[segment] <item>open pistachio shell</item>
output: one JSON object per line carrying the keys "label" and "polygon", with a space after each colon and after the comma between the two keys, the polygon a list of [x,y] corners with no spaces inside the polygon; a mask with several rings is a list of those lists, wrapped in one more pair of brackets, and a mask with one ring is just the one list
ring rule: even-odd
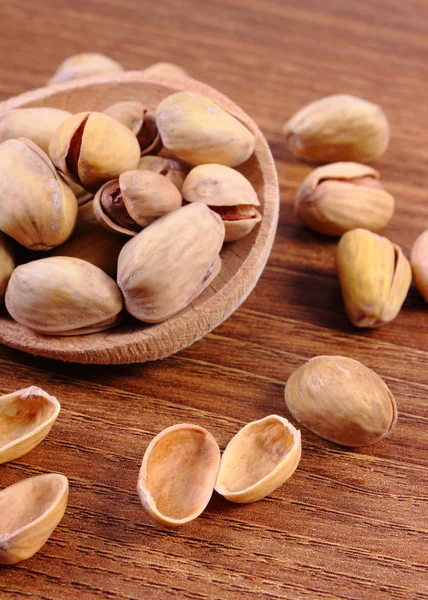
{"label": "open pistachio shell", "polygon": [[13,271],[15,267],[15,262],[11,250],[4,237],[0,231],[0,303],[3,302],[4,297],[8,282]]}
{"label": "open pistachio shell", "polygon": [[165,429],[151,441],[144,455],[139,475],[137,488],[143,506],[154,519],[168,526],[178,526],[186,524],[199,516],[206,507],[212,495],[220,463],[220,450],[213,436],[204,428],[190,424],[179,424]]}
{"label": "open pistachio shell", "polygon": [[113,74],[120,73],[124,70],[122,66],[108,56],[98,53],[81,53],[70,57],[63,61],[49,81],[49,84],[66,82],[90,76],[105,74]]}
{"label": "open pistachio shell", "polygon": [[60,411],[60,405],[57,399],[36,386],[32,386],[0,397],[0,464],[17,459],[30,451],[46,437],[53,425]]}
{"label": "open pistachio shell", "polygon": [[0,143],[8,139],[25,137],[41,148],[44,152],[48,153],[50,140],[53,134],[64,121],[73,115],[70,112],[59,109],[46,107],[37,107],[33,108],[21,108],[13,109],[0,119]]}
{"label": "open pistachio shell", "polygon": [[189,170],[184,164],[176,160],[156,155],[147,154],[141,157],[137,169],[144,171],[145,170],[151,171],[163,175],[173,183],[181,193],[184,182]]}
{"label": "open pistachio shell", "polygon": [[301,438],[300,431],[296,429],[284,418],[277,415],[271,415],[262,419],[249,423],[238,432],[229,443],[223,453],[215,487],[216,491],[232,502],[241,503],[254,502],[270,494],[292,476],[299,463],[301,455]]}
{"label": "open pistachio shell", "polygon": [[109,106],[103,113],[117,120],[130,130],[136,135],[140,130],[144,120],[144,107],[142,103],[138,101],[121,101]]}
{"label": "open pistachio shell", "polygon": [[68,479],[63,475],[51,473],[28,478],[6,488],[0,492],[0,564],[8,565],[17,563],[33,556],[43,546],[62,519],[67,505],[68,497]]}

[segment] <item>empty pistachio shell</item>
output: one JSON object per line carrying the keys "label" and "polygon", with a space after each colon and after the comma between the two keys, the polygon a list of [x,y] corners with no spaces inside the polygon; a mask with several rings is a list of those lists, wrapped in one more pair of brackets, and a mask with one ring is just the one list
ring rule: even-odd
{"label": "empty pistachio shell", "polygon": [[295,215],[299,218],[309,227],[321,233],[328,235],[341,235],[347,231],[360,227],[375,231],[385,227],[394,214],[394,198],[384,188],[378,180],[379,176],[378,172],[368,166],[352,162],[339,162],[317,168],[308,175],[297,192],[294,208]]}
{"label": "empty pistachio shell", "polygon": [[8,139],[25,137],[41,148],[44,152],[48,153],[50,139],[58,127],[68,118],[72,116],[70,112],[58,109],[45,107],[38,107],[34,108],[19,108],[12,110],[0,119],[0,143]]}
{"label": "empty pistachio shell", "polygon": [[190,303],[210,284],[220,267],[219,253],[224,239],[224,225],[220,218],[205,205],[200,203],[193,203],[172,212],[157,220],[125,244],[119,256],[118,267],[118,284],[123,294],[128,312],[141,321],[154,323],[162,321],[174,315]]}
{"label": "empty pistachio shell", "polygon": [[48,83],[60,83],[95,75],[110,74],[120,73],[124,70],[121,65],[109,57],[98,53],[82,53],[70,57],[63,61],[50,79]]}
{"label": "empty pistachio shell", "polygon": [[156,113],[156,121],[164,146],[179,158],[193,165],[208,163],[217,163],[233,167],[246,161],[254,151],[255,143],[255,136],[239,121],[211,99],[196,93],[183,91],[170,95],[159,104]]}
{"label": "empty pistachio shell", "polygon": [[59,245],[69,237],[75,225],[77,214],[77,201],[72,191],[60,177],[46,154],[30,140],[22,138],[16,140],[8,140],[0,144],[0,229],[22,245],[33,250],[47,250]]}
{"label": "empty pistachio shell", "polygon": [[397,407],[392,394],[384,382],[376,373],[359,362],[342,356],[318,356],[308,361],[293,372],[285,387],[285,398],[287,406],[294,418],[318,436],[341,445],[356,447],[375,443],[390,433],[397,420]]}
{"label": "empty pistachio shell", "polygon": [[122,298],[115,282],[99,268],[81,259],[69,257],[55,256],[34,261],[17,267],[12,274],[6,293],[6,308],[15,321],[37,332],[53,335],[77,335],[101,331],[112,327],[119,321],[122,308]]}
{"label": "empty pistachio shell", "polygon": [[51,138],[49,149],[50,156],[55,166],[68,177],[89,191],[95,191],[104,183],[118,176],[123,172],[137,167],[140,156],[140,149],[136,136],[126,127],[114,119],[102,113],[94,112],[77,113],[64,122]]}
{"label": "empty pistachio shell", "polygon": [[137,168],[142,171],[147,170],[163,175],[173,183],[180,192],[182,190],[183,184],[189,170],[184,164],[176,160],[149,154],[141,157]]}
{"label": "empty pistachio shell", "polygon": [[17,459],[30,451],[36,446],[47,436],[60,412],[60,405],[57,399],[36,386],[32,386],[0,397],[0,464]]}
{"label": "empty pistachio shell", "polygon": [[339,94],[325,97],[311,103],[300,110],[285,124],[284,131],[287,144],[294,155],[299,158],[317,162],[355,161],[360,162],[370,162],[379,158],[385,151],[388,145],[390,136],[389,123],[382,109],[378,105],[351,95]]}
{"label": "empty pistachio shell", "polygon": [[411,264],[416,285],[419,291],[428,303],[428,230],[426,230],[418,237],[413,246],[411,254]]}
{"label": "empty pistachio shell", "polygon": [[165,74],[170,75],[176,77],[188,77],[187,72],[181,67],[171,62],[158,62],[144,69],[144,75],[159,74]]}
{"label": "empty pistachio shell", "polygon": [[165,525],[172,526],[184,525],[199,516],[207,505],[212,495],[220,463],[220,450],[213,436],[204,428],[190,424],[180,424],[165,429],[151,441],[144,455],[139,475],[137,488],[142,504],[152,517]]}
{"label": "empty pistachio shell", "polygon": [[301,434],[286,419],[276,415],[271,415],[262,419],[249,423],[234,436],[227,446],[223,454],[215,487],[216,491],[232,502],[241,503],[254,502],[270,494],[292,476],[299,463],[301,455]]}
{"label": "empty pistachio shell", "polygon": [[15,262],[11,251],[2,233],[0,231],[0,303],[3,302],[4,297],[7,285],[11,275],[15,267]]}
{"label": "empty pistachio shell", "polygon": [[397,316],[406,297],[411,283],[411,268],[409,262],[402,252],[401,248],[387,239],[364,229],[355,229],[344,234],[338,244],[336,264],[346,311],[351,321],[358,327],[376,327],[391,321]]}
{"label": "empty pistachio shell", "polygon": [[0,564],[10,565],[32,557],[46,542],[62,519],[67,505],[68,497],[68,479],[63,475],[51,473],[28,478],[6,488],[0,492]]}

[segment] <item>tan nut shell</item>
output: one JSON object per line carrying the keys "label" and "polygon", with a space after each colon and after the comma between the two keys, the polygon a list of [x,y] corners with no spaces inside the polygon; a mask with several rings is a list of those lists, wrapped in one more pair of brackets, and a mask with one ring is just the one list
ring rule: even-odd
{"label": "tan nut shell", "polygon": [[121,101],[110,106],[103,113],[118,121],[133,132],[136,135],[140,130],[144,120],[144,107],[142,103],[137,101]]}
{"label": "tan nut shell", "polygon": [[220,463],[220,450],[213,436],[204,428],[190,424],[179,424],[165,429],[151,441],[144,455],[139,475],[137,488],[143,506],[154,519],[168,526],[178,526],[186,524],[200,515],[207,505],[212,495]]}
{"label": "tan nut shell", "polygon": [[41,442],[49,433],[60,411],[60,404],[56,398],[48,394],[39,387],[33,386],[0,397],[0,464],[17,459],[29,452]]}
{"label": "tan nut shell", "polygon": [[42,107],[37,107],[33,108],[19,108],[12,110],[0,119],[0,143],[8,139],[25,137],[30,140],[38,146],[47,154],[49,150],[49,143],[53,134],[66,119],[72,116],[70,112],[54,108]]}
{"label": "tan nut shell", "polygon": [[255,145],[255,136],[239,121],[212,100],[200,94],[185,91],[172,94],[163,100],[158,106],[156,113],[156,121],[164,146],[181,159],[193,165],[208,163],[217,163],[233,167],[245,162],[253,153]]}
{"label": "tan nut shell", "polygon": [[64,475],[49,473],[25,479],[0,491],[0,564],[10,565],[32,557],[46,542],[62,519],[67,505],[68,497],[68,480]]}
{"label": "tan nut shell", "polygon": [[146,155],[141,157],[137,168],[142,171],[147,170],[163,175],[173,183],[181,193],[184,181],[189,170],[184,164],[176,160],[154,155]]}
{"label": "tan nut shell", "polygon": [[4,302],[3,301],[8,282],[13,271],[15,267],[15,262],[11,251],[2,233],[0,231],[0,303]]}
{"label": "tan nut shell", "polygon": [[223,453],[215,487],[216,491],[232,502],[241,503],[254,502],[270,494],[292,476],[299,463],[301,455],[301,436],[299,431],[286,419],[276,415],[271,415],[262,419],[249,423],[236,434],[229,443]]}
{"label": "tan nut shell", "polygon": [[164,73],[176,77],[188,77],[188,73],[181,67],[171,62],[157,62],[144,69],[144,74],[147,75],[157,73]]}
{"label": "tan nut shell", "polygon": [[59,245],[69,237],[75,225],[78,209],[76,198],[70,188],[60,177],[46,154],[30,140],[22,138],[16,140],[8,140],[0,144],[0,229],[22,245],[33,250],[47,250]]}
{"label": "tan nut shell", "polygon": [[413,274],[417,288],[426,301],[428,302],[428,230],[426,230],[417,238],[412,248],[411,257],[411,263],[413,271]]}
{"label": "tan nut shell", "polygon": [[124,70],[121,65],[109,57],[98,53],[81,53],[70,57],[63,61],[48,82],[49,84],[60,83],[95,75],[120,73]]}
{"label": "tan nut shell", "polygon": [[364,229],[355,229],[344,234],[338,245],[336,262],[339,279],[346,311],[351,321],[358,327],[376,327],[391,321],[397,316],[406,297],[411,281],[411,268],[409,262],[402,252],[401,248],[387,239]]}
{"label": "tan nut shell", "polygon": [[379,158],[385,151],[389,143],[390,134],[388,121],[382,109],[377,105],[363,99],[351,95],[339,94],[325,97],[312,102],[300,110],[285,124],[284,131],[287,143],[291,151],[296,157],[317,162],[355,161],[360,162],[371,162]]}
{"label": "tan nut shell", "polygon": [[[309,227],[316,231],[328,235],[341,235],[347,231],[360,227],[373,231],[377,231],[385,227],[392,217],[394,212],[394,199],[380,184],[376,186],[379,176],[378,172],[368,166],[352,162],[339,162],[320,167],[312,171],[305,179],[297,192],[294,207],[294,214]],[[374,186],[353,184],[351,180],[363,178],[373,179]]]}
{"label": "tan nut shell", "polygon": [[102,270],[86,261],[76,258],[55,256],[34,261],[21,265],[13,271],[6,293],[6,307],[11,316],[20,324],[40,333],[52,335],[79,335],[109,329],[118,322],[122,308],[122,298],[115,282]]}
{"label": "tan nut shell", "polygon": [[128,312],[141,321],[153,323],[163,321],[181,310],[196,298],[212,281],[214,273],[219,270],[219,254],[224,238],[224,226],[222,220],[205,205],[200,203],[194,203],[183,207],[157,220],[125,244],[119,256],[118,267],[118,284],[123,294]]}
{"label": "tan nut shell", "polygon": [[342,356],[318,356],[308,361],[293,372],[285,387],[285,398],[287,406],[294,418],[316,435],[338,444],[353,447],[363,446],[377,442],[390,433],[397,420],[397,407],[392,394],[384,382],[376,373],[359,362]]}

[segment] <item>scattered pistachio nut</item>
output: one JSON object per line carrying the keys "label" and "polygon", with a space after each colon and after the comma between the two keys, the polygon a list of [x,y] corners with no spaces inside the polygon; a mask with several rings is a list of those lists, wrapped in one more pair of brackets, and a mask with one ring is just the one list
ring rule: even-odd
{"label": "scattered pistachio nut", "polygon": [[352,229],[361,228],[377,231],[386,226],[394,214],[394,197],[387,192],[379,181],[379,173],[368,166],[352,162],[340,162],[323,166],[314,170],[306,177],[297,193],[294,208],[295,215],[309,227],[314,230],[327,235],[338,236]]}
{"label": "scattered pistachio nut", "polygon": [[61,179],[49,158],[36,144],[24,138],[8,140],[0,144],[0,230],[31,250],[48,250],[63,243],[72,233],[77,217],[77,201],[70,187]]}
{"label": "scattered pistachio nut", "polygon": [[255,146],[255,135],[236,118],[215,102],[209,98],[197,93],[186,91],[181,91],[173,94],[161,101],[157,108],[156,115],[156,122],[164,146],[179,158],[193,165],[208,163],[216,163],[233,167],[245,162],[253,153]]}
{"label": "scattered pistachio nut", "polygon": [[111,58],[105,55],[98,53],[81,53],[70,57],[64,60],[60,65],[57,70],[48,82],[50,84],[70,81],[96,75],[113,74],[117,74],[123,72],[123,67]]}
{"label": "scattered pistachio nut", "polygon": [[389,143],[390,133],[389,122],[382,109],[377,105],[365,100],[351,95],[337,94],[319,99],[309,104],[297,112],[284,126],[284,130],[286,141],[291,151],[296,157],[311,161],[324,163],[342,161],[371,162],[377,160],[386,150]]}
{"label": "scattered pistachio nut", "polygon": [[254,502],[270,494],[292,476],[298,465],[301,457],[301,434],[288,420],[277,415],[271,415],[262,419],[249,423],[234,436],[227,446],[222,456],[218,475],[215,487],[216,491],[230,501],[238,503]]}
{"label": "scattered pistachio nut", "polygon": [[49,473],[25,479],[0,491],[0,564],[7,565],[15,564],[31,557],[44,545],[64,516],[68,499],[68,480],[64,475]]}
{"label": "scattered pistachio nut", "polygon": [[152,323],[160,322],[174,315],[191,303],[212,282],[219,272],[221,265],[219,254],[224,240],[224,225],[219,216],[202,203],[192,203],[161,217],[126,243],[119,256],[118,267],[118,284],[123,294],[126,308],[130,314],[142,321]]}
{"label": "scattered pistachio nut", "polygon": [[390,433],[397,420],[397,408],[393,395],[384,382],[376,373],[356,360],[340,356],[317,356],[296,369],[290,377],[285,388],[285,399],[288,409],[296,420],[318,436],[340,445],[355,447],[363,446],[375,443]]}
{"label": "scattered pistachio nut", "polygon": [[388,239],[361,228],[349,231],[343,235],[338,245],[336,262],[345,308],[348,315],[353,324],[359,327],[377,327],[392,320],[397,316],[406,297],[411,283],[411,268],[409,262],[398,245],[391,243]]}
{"label": "scattered pistachio nut", "polygon": [[141,157],[137,168],[143,171],[148,170],[163,175],[173,183],[181,193],[183,184],[189,170],[184,164],[176,160],[160,156],[152,155],[148,154]]}
{"label": "scattered pistachio nut", "polygon": [[52,162],[63,174],[89,191],[95,192],[104,183],[119,176],[123,172],[137,168],[140,157],[140,148],[137,138],[128,128],[109,116],[98,112],[82,112],[74,115],[63,123],[51,138],[49,152]]}
{"label": "scattered pistachio nut", "polygon": [[201,202],[207,204],[212,210],[220,215],[225,225],[225,241],[228,242],[240,239],[248,234],[262,218],[260,213],[255,207],[260,205],[256,192],[249,181],[239,172],[229,167],[217,164],[205,164],[193,168],[185,179],[182,191],[183,197],[187,202]]}
{"label": "scattered pistachio nut", "polygon": [[189,77],[188,73],[181,67],[171,62],[157,62],[144,69],[144,75],[159,74],[166,74],[175,77]]}
{"label": "scattered pistachio nut", "polygon": [[143,155],[159,152],[162,148],[162,142],[159,134],[154,116],[149,113],[144,107],[142,103],[135,101],[122,101],[108,107],[103,113],[117,120],[129,129],[135,134],[140,145],[141,153]]}
{"label": "scattered pistachio nut", "polygon": [[15,261],[11,250],[3,234],[0,231],[0,303],[2,303],[4,298],[8,282],[13,271],[15,267]]}
{"label": "scattered pistachio nut", "polygon": [[428,230],[425,230],[416,240],[413,246],[411,254],[411,264],[416,285],[419,291],[426,301],[428,302]]}
{"label": "scattered pistachio nut", "polygon": [[60,404],[56,398],[48,394],[39,387],[32,386],[0,397],[0,464],[14,460],[28,453],[40,443],[49,433],[60,412]]}
{"label": "scattered pistachio nut", "polygon": [[151,441],[144,455],[139,475],[137,489],[143,506],[154,519],[167,526],[180,526],[194,520],[206,507],[212,495],[220,463],[220,450],[214,437],[204,428],[190,424],[179,424],[165,429]]}
{"label": "scattered pistachio nut", "polygon": [[86,261],[77,258],[61,256],[55,256],[37,260],[17,267],[10,278],[5,297],[6,307],[12,318],[20,324],[34,331],[47,335],[79,335],[101,331],[112,327],[120,321],[123,304],[121,295],[115,281],[100,269]]}

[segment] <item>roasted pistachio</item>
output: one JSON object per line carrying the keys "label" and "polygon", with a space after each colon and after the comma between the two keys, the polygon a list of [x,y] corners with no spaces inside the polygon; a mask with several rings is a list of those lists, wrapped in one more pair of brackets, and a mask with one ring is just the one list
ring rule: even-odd
{"label": "roasted pistachio", "polygon": [[13,271],[15,267],[15,263],[13,255],[11,250],[3,234],[0,231],[0,303],[4,302],[3,301],[8,282]]}
{"label": "roasted pistachio", "polygon": [[151,65],[144,70],[144,75],[159,74],[166,74],[175,77],[188,77],[187,72],[181,67],[171,62],[159,62]]}
{"label": "roasted pistachio", "polygon": [[82,53],[70,57],[63,61],[50,79],[48,83],[60,83],[95,75],[110,74],[115,74],[120,73],[124,70],[121,65],[109,57],[98,53]]}
{"label": "roasted pistachio", "polygon": [[428,302],[428,230],[425,230],[416,240],[413,246],[411,254],[411,264],[416,285],[419,291],[426,301]]}
{"label": "roasted pistachio", "polygon": [[182,163],[176,160],[160,156],[150,155],[146,155],[141,157],[137,168],[142,171],[147,170],[163,175],[173,183],[181,193],[184,181],[189,171],[189,169]]}
{"label": "roasted pistachio", "polygon": [[149,113],[144,108],[142,103],[134,101],[123,101],[115,104],[106,109],[103,113],[119,121],[136,135],[143,155],[157,152],[161,150],[162,144],[155,120],[154,116]]}

